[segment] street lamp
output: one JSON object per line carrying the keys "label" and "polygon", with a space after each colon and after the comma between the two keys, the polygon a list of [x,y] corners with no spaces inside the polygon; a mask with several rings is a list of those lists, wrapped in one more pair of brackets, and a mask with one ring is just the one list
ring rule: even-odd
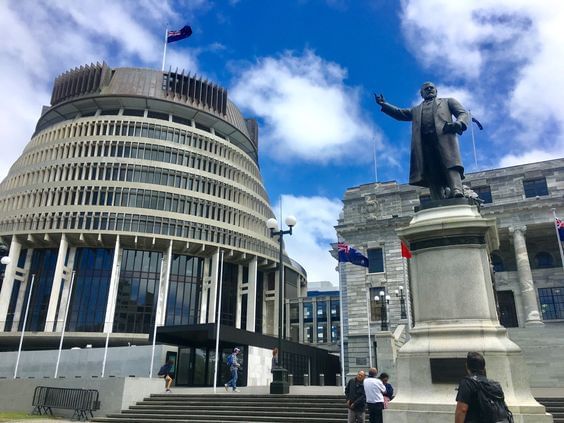
{"label": "street lamp", "polygon": [[387,307],[390,301],[391,296],[387,295],[386,295],[384,291],[380,291],[379,296],[375,296],[375,301],[379,301],[381,306],[381,329],[382,331],[386,331],[388,330]]}
{"label": "street lamp", "polygon": [[405,301],[404,290],[403,286],[400,286],[398,292],[397,288],[394,292],[396,296],[400,298],[400,317],[401,319],[405,319],[407,318],[405,305]]}
{"label": "street lamp", "polygon": [[274,217],[267,220],[266,225],[270,232],[271,237],[278,237],[279,247],[279,259],[278,270],[279,274],[278,305],[278,367],[272,369],[273,376],[273,380],[270,386],[270,394],[289,394],[289,386],[287,380],[287,369],[283,368],[282,357],[282,353],[283,303],[284,270],[283,263],[283,236],[287,234],[292,236],[292,228],[296,225],[297,221],[294,216],[287,216],[285,222],[289,229],[285,230],[279,229],[277,220]]}

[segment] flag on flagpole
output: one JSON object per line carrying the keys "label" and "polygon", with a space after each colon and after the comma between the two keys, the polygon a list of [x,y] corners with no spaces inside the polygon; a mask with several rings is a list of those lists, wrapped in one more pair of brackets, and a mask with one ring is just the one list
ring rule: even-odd
{"label": "flag on flagpole", "polygon": [[559,239],[562,242],[564,242],[564,221],[560,220],[561,219],[556,218],[555,222],[558,233]]}
{"label": "flag on flagpole", "polygon": [[170,43],[182,40],[183,39],[187,38],[192,34],[192,30],[190,26],[188,25],[185,26],[179,30],[175,31],[168,31],[167,34],[167,43]]}
{"label": "flag on flagpole", "polygon": [[472,121],[477,125],[480,130],[483,130],[483,126],[478,120],[473,117],[472,116]]}
{"label": "flag on flagpole", "polygon": [[345,243],[338,243],[338,252],[339,262],[347,262],[364,267],[368,267],[369,263],[368,258],[363,255],[358,251]]}
{"label": "flag on flagpole", "polygon": [[401,243],[401,253],[402,257],[408,259],[412,258],[412,254],[408,247],[407,246],[402,240]]}

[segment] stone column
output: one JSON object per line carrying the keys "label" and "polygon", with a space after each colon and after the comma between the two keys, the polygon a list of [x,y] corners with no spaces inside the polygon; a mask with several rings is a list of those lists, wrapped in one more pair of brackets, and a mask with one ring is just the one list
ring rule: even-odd
{"label": "stone column", "polygon": [[257,293],[257,266],[258,262],[256,257],[254,257],[249,264],[248,271],[248,277],[247,300],[247,313],[246,330],[251,332],[255,332],[256,317]]}
{"label": "stone column", "polygon": [[121,263],[120,244],[119,234],[116,239],[114,250],[114,254],[112,266],[112,270],[109,289],[108,290],[108,297],[104,323],[104,333],[111,333],[113,330],[113,325],[119,284],[120,268]]}
{"label": "stone column", "polygon": [[238,264],[237,269],[237,278],[236,301],[236,309],[235,326],[237,329],[241,329],[242,305],[242,299],[244,294],[246,293],[247,281],[243,281],[243,266]]}
{"label": "stone column", "polygon": [[525,238],[526,226],[519,227],[510,227],[509,230],[513,237],[513,241],[521,291],[522,302],[525,314],[525,326],[541,326],[545,324],[541,321],[537,300],[526,244]]}
{"label": "stone column", "polygon": [[16,269],[21,250],[21,243],[19,243],[15,236],[13,236],[11,242],[8,256],[10,257],[11,261],[8,265],[6,265],[2,287],[0,291],[0,330],[3,331],[6,320],[13,288],[14,280],[16,276]]}
{"label": "stone column", "polygon": [[[13,322],[11,329],[12,332],[19,332],[19,324],[25,313],[25,307],[27,304],[26,292],[28,286],[31,282],[32,276],[30,273],[31,263],[33,255],[33,249],[29,248],[27,252],[23,269],[16,268],[17,272],[14,279],[20,281],[19,289],[14,310]],[[37,285],[33,285],[35,290]]]}
{"label": "stone column", "polygon": [[[62,330],[63,321],[67,304],[67,300],[69,295],[71,278],[74,267],[74,261],[76,253],[76,247],[69,247],[68,260],[67,265],[63,269],[63,277],[64,283],[62,289],[61,299],[59,305],[57,316],[57,320],[53,327],[53,331],[57,331]],[[72,297],[71,300],[72,303]]]}
{"label": "stone column", "polygon": [[47,313],[45,323],[45,332],[51,332],[56,330],[55,321],[58,309],[61,286],[65,281],[66,286],[66,279],[71,277],[69,275],[65,275],[65,259],[67,255],[68,246],[68,242],[64,233],[61,238],[52,285]]}

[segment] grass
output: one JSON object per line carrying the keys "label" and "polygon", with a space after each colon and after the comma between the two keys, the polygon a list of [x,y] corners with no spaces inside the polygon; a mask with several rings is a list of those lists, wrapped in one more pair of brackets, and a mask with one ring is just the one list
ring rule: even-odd
{"label": "grass", "polygon": [[0,422],[9,422],[29,420],[33,421],[39,419],[53,419],[55,422],[55,419],[49,416],[45,416],[31,415],[29,413],[21,412],[0,412]]}

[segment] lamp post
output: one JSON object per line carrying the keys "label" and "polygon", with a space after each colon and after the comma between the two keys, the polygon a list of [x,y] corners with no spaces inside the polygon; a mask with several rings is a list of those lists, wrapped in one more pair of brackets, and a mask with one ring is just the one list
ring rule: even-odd
{"label": "lamp post", "polygon": [[398,296],[400,300],[400,318],[402,319],[406,319],[407,317],[405,305],[405,301],[404,290],[403,286],[400,286],[398,291],[397,288],[394,292],[397,298]]}
{"label": "lamp post", "polygon": [[283,235],[292,235],[292,228],[296,225],[297,221],[294,216],[287,216],[285,222],[289,229],[287,230],[278,229],[278,221],[274,218],[268,219],[266,225],[270,232],[271,237],[278,237],[279,247],[279,259],[278,270],[279,274],[278,305],[278,367],[272,370],[273,376],[273,380],[270,386],[270,394],[289,394],[289,386],[287,380],[287,369],[283,368],[282,353],[283,309],[284,265],[283,267]]}
{"label": "lamp post", "polygon": [[387,331],[388,329],[387,308],[387,304],[389,304],[390,299],[390,295],[386,295],[384,291],[380,291],[378,296],[375,297],[375,301],[379,301],[380,302],[381,310],[381,330],[383,331]]}

